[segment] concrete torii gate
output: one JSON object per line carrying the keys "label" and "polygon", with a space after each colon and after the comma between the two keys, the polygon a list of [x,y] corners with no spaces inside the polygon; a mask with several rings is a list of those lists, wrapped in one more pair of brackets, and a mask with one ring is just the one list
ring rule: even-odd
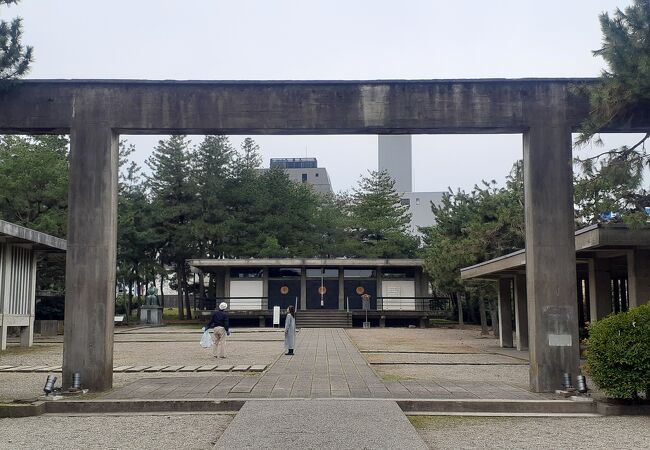
{"label": "concrete torii gate", "polygon": [[[0,92],[0,133],[70,133],[71,151],[63,383],[69,386],[74,372],[80,372],[86,386],[98,392],[112,387],[117,212],[118,142],[119,134],[458,134],[522,133],[525,183],[525,207],[530,348],[530,386],[533,391],[550,391],[559,386],[562,372],[576,373],[579,361],[573,211],[571,132],[589,111],[585,100],[570,95],[570,83],[590,81],[579,79],[524,79],[516,80],[318,81],[142,81],[120,80],[31,80],[19,82]],[[639,132],[647,130],[648,120],[639,124],[629,123],[609,131]]]}

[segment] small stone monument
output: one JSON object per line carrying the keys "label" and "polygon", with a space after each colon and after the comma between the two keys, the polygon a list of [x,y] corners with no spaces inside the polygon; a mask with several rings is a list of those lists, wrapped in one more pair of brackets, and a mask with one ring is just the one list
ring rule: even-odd
{"label": "small stone monument", "polygon": [[363,323],[363,328],[370,328],[370,323],[367,316],[368,312],[370,308],[370,301],[371,297],[368,293],[364,293],[361,297],[362,301],[362,308],[365,312],[365,320]]}
{"label": "small stone monument", "polygon": [[140,309],[140,322],[153,325],[162,325],[163,307],[159,303],[157,295],[157,290],[153,285],[147,289],[147,295],[145,298],[145,304]]}

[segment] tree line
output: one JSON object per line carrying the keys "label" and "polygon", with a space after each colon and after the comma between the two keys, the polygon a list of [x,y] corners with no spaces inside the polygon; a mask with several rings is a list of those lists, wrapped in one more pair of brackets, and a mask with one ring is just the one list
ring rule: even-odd
{"label": "tree line", "polygon": [[[146,174],[131,158],[136,148],[127,142],[120,142],[120,166],[118,201],[118,284],[127,291],[127,311],[132,298],[156,280],[169,282],[178,292],[179,318],[191,318],[190,293],[205,296],[203,280],[195,284],[185,260],[192,258],[305,257],[315,258],[344,257],[398,258],[414,257],[418,251],[418,239],[410,233],[408,208],[402,205],[392,179],[384,172],[369,172],[351,192],[330,195],[318,194],[308,184],[292,182],[282,169],[260,169],[262,161],[258,146],[252,138],[246,138],[236,150],[227,136],[205,136],[196,146],[185,136],[173,136],[159,141],[146,163],[149,169]],[[0,218],[61,237],[66,236],[68,165],[68,139],[64,136],[2,136],[0,140]]]}

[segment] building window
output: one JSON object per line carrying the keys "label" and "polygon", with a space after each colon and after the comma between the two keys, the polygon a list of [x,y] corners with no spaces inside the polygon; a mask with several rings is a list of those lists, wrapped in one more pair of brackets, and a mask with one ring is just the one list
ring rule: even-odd
{"label": "building window", "polygon": [[401,205],[406,206],[410,206],[410,199],[406,198],[402,198],[400,201]]}
{"label": "building window", "polygon": [[262,278],[263,274],[262,268],[232,268],[230,271],[230,275],[231,279],[240,278]]}
{"label": "building window", "polygon": [[382,271],[382,278],[415,278],[415,268],[384,268]]}
{"label": "building window", "polygon": [[301,275],[301,268],[278,267],[280,268],[274,267],[269,268],[269,278],[292,278],[297,277],[298,279]]}
{"label": "building window", "polygon": [[303,183],[307,182],[307,175],[308,174],[304,173],[302,175],[302,181]]}
{"label": "building window", "polygon": [[319,173],[315,173],[315,177],[319,177]]}
{"label": "building window", "polygon": [[323,268],[321,269],[312,269],[308,268],[306,271],[306,276],[309,278],[338,278],[339,274],[338,269]]}
{"label": "building window", "polygon": [[344,278],[376,278],[376,271],[373,269],[344,269]]}
{"label": "building window", "polygon": [[416,205],[420,205],[420,198],[416,198]]}

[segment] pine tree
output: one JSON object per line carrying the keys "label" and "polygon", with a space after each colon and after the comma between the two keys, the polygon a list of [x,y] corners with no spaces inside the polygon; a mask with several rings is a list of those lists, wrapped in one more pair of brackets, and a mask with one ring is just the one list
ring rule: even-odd
{"label": "pine tree", "polygon": [[262,163],[262,155],[259,153],[260,147],[252,138],[248,137],[244,139],[241,145],[240,152],[237,157],[235,165],[235,175],[239,175],[244,172],[250,172],[261,167]]}
{"label": "pine tree", "polygon": [[217,257],[225,250],[223,246],[228,237],[227,223],[230,213],[227,208],[227,193],[225,192],[228,181],[232,176],[234,160],[236,153],[227,136],[219,135],[215,136],[206,136],[192,155],[193,170],[192,175],[192,181],[195,185],[200,210],[193,228],[199,248],[199,255],[206,257]]}
{"label": "pine tree", "polygon": [[[0,80],[9,80],[18,78],[26,74],[33,59],[33,48],[30,46],[24,47],[21,42],[22,34],[22,22],[20,18],[15,18],[10,23],[5,21],[0,21]],[[0,7],[6,5],[17,4],[19,0],[0,0]]]}
{"label": "pine tree", "polygon": [[[601,14],[599,18],[603,35],[603,46],[592,53],[603,58],[607,65],[599,81],[592,86],[577,89],[588,96],[591,108],[590,116],[581,124],[579,137],[576,141],[576,147],[594,141],[598,145],[603,145],[598,133],[614,123],[634,122],[636,115],[646,116],[650,108],[650,0],[634,0],[632,4],[623,11],[617,9],[611,18],[608,13]],[[609,150],[589,158],[575,158],[584,172],[576,178],[577,220],[579,224],[599,222],[602,213],[611,212],[622,213],[623,220],[631,224],[647,222],[647,215],[644,208],[650,205],[650,193],[642,188],[643,172],[650,162],[650,158],[645,149],[644,143],[650,136],[647,132],[639,141],[632,145]]]}
{"label": "pine tree", "polygon": [[[123,141],[120,144],[119,160],[120,168],[118,199],[117,275],[118,281],[128,289],[128,297],[125,303],[127,318],[131,315],[133,292],[133,286],[141,286],[155,280],[156,276],[165,272],[156,260],[156,236],[152,230],[153,218],[153,211],[152,206],[147,196],[144,182],[140,174],[140,167],[134,162],[129,160],[129,156],[135,151],[135,147]],[[137,295],[141,293],[136,289]]]}
{"label": "pine tree", "polygon": [[411,215],[408,211],[408,206],[401,204],[400,198],[395,189],[395,182],[386,171],[371,171],[367,177],[362,177],[352,196],[350,208],[350,219],[349,226],[361,245],[359,256],[388,258],[393,257],[412,257],[417,249],[417,241],[408,231]]}
{"label": "pine tree", "polygon": [[2,136],[0,140],[0,218],[46,233],[65,238],[66,234],[67,214],[68,165],[68,139],[64,136],[40,136],[36,137]]}
{"label": "pine tree", "polygon": [[[179,319],[191,318],[191,312],[187,290],[187,280],[188,272],[185,261],[195,255],[196,251],[195,235],[192,231],[192,222],[197,214],[196,191],[190,175],[191,170],[188,151],[189,143],[185,136],[173,136],[166,140],[161,140],[146,164],[152,169],[148,181],[154,209],[153,219],[161,265],[169,265],[174,267],[178,286]],[[185,292],[185,315],[183,311],[183,296]]]}

